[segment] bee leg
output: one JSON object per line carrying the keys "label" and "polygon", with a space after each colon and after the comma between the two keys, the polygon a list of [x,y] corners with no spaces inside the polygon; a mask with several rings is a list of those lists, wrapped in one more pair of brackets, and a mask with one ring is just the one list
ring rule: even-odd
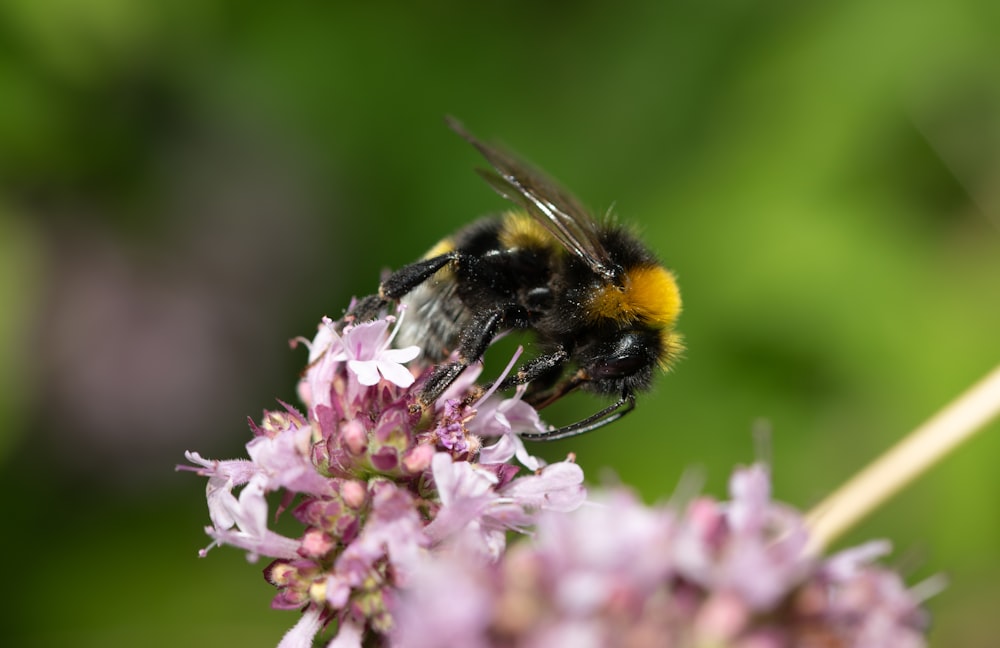
{"label": "bee leg", "polygon": [[[566,381],[556,388],[551,387],[561,373],[561,365],[569,358],[568,353],[561,348],[553,352],[539,356],[525,364],[515,372],[509,375],[497,386],[497,390],[505,390],[523,384],[532,383],[524,399],[528,403],[537,409],[543,408],[583,382],[579,381],[571,386],[565,387],[571,381]],[[473,394],[468,397],[468,402],[473,402],[483,393],[493,388],[493,383],[489,382],[481,386],[478,394]]]}
{"label": "bee leg", "polygon": [[555,351],[541,355],[526,363],[514,373],[508,376],[500,384],[498,389],[503,390],[519,385],[528,383],[550,373],[568,360],[569,356],[568,352],[561,347]]}
{"label": "bee leg", "polygon": [[[591,381],[585,370],[581,369],[557,384],[554,379],[558,379],[560,372],[554,372],[553,379],[546,384],[536,381],[532,382],[524,398],[533,407],[538,410],[545,408],[584,384]],[[548,375],[542,378],[549,378]]]}
{"label": "bee leg", "polygon": [[424,385],[419,397],[421,404],[425,407],[433,403],[458,377],[470,364],[467,360],[460,359],[452,362],[436,366]]}
{"label": "bee leg", "polygon": [[485,312],[473,318],[470,324],[462,333],[456,360],[436,366],[424,385],[419,398],[422,404],[426,406],[434,402],[458,377],[468,366],[482,357],[488,347],[507,319],[510,306]]}
{"label": "bee leg", "polygon": [[372,294],[358,300],[354,306],[345,316],[345,322],[356,321],[369,321],[377,318],[381,312],[388,307],[390,301],[383,298],[378,294]]}
{"label": "bee leg", "polygon": [[558,428],[553,428],[544,432],[524,432],[519,434],[520,438],[536,441],[553,441],[586,433],[595,430],[621,418],[630,412],[635,408],[635,396],[629,391],[625,391],[617,402],[576,423]]}
{"label": "bee leg", "polygon": [[384,280],[380,286],[379,296],[385,299],[398,300],[427,280],[439,270],[449,263],[458,260],[461,255],[457,250],[418,261],[399,269]]}
{"label": "bee leg", "polygon": [[382,282],[377,293],[361,298],[353,308],[347,313],[347,317],[355,321],[365,321],[377,318],[382,310],[386,309],[392,301],[400,299],[449,263],[455,261],[459,258],[459,253],[453,251],[407,265],[393,273]]}

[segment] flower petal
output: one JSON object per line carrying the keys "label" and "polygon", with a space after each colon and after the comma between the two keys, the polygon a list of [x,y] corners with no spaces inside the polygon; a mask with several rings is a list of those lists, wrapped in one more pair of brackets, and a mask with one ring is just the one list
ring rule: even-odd
{"label": "flower petal", "polygon": [[383,360],[376,361],[378,370],[386,380],[404,388],[409,387],[415,380],[413,374],[406,368],[400,364]]}
{"label": "flower petal", "polygon": [[400,364],[408,362],[420,355],[421,351],[420,347],[416,346],[410,346],[405,348],[395,349],[386,349],[379,354],[379,359]]}
{"label": "flower petal", "polygon": [[313,607],[311,607],[303,613],[297,624],[285,634],[277,648],[308,648],[312,646],[313,640],[318,632],[322,624],[319,610]]}
{"label": "flower petal", "polygon": [[356,375],[360,384],[367,386],[375,385],[379,382],[380,376],[377,364],[375,360],[349,360],[348,365],[349,369]]}

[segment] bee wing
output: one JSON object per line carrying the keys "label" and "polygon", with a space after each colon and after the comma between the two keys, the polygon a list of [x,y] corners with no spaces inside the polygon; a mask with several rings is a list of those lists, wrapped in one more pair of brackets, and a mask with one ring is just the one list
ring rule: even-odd
{"label": "bee wing", "polygon": [[585,262],[597,274],[610,281],[615,281],[614,265],[598,236],[596,221],[575,197],[541,172],[536,170],[507,152],[488,146],[467,132],[457,120],[447,118],[448,125],[477,149],[496,171],[477,169],[479,173],[500,195],[522,207],[543,226],[569,251]]}

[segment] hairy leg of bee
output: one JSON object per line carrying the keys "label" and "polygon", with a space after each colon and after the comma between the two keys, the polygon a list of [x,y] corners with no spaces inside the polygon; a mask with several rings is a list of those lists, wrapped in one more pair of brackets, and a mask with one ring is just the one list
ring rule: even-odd
{"label": "hairy leg of bee", "polygon": [[449,263],[456,261],[463,255],[457,251],[452,251],[444,254],[415,262],[396,271],[382,282],[379,292],[380,296],[387,299],[397,300],[404,296],[416,287],[427,280],[439,270]]}
{"label": "hairy leg of bee", "polygon": [[348,317],[361,321],[375,319],[392,301],[400,299],[449,263],[457,260],[460,255],[455,251],[415,262],[400,269],[390,275],[381,285],[377,294],[369,295],[359,300],[349,313]]}
{"label": "hairy leg of bee", "polygon": [[383,298],[378,294],[372,294],[359,299],[355,305],[345,316],[343,323],[354,321],[369,321],[377,318],[381,312],[388,307],[390,301]]}
{"label": "hairy leg of bee", "polygon": [[595,430],[621,418],[630,412],[635,408],[635,396],[630,392],[624,392],[617,402],[576,423],[558,428],[554,428],[544,432],[526,432],[519,435],[522,439],[537,441],[553,441],[586,433]]}
{"label": "hairy leg of bee", "polygon": [[463,332],[458,351],[458,359],[435,367],[421,391],[420,400],[425,406],[434,402],[455,380],[468,366],[482,357],[488,347],[507,319],[508,312],[513,305],[507,307],[495,309],[475,316],[468,327]]}
{"label": "hairy leg of bee", "polygon": [[498,388],[504,390],[519,385],[528,383],[548,373],[569,359],[566,349],[560,348],[552,352],[541,355],[524,364],[514,373],[506,377],[500,384]]}
{"label": "hairy leg of bee", "polygon": [[[508,376],[497,386],[497,390],[504,390],[534,381],[540,381],[549,386],[558,378],[560,365],[568,359],[568,354],[561,348],[554,352],[540,356],[525,364],[514,373]],[[533,393],[530,389],[523,399],[537,409],[541,409],[569,391],[571,388],[562,390],[557,397],[548,397],[553,391],[553,387]],[[466,398],[468,403],[475,401],[485,392],[493,388],[493,382],[486,382]]]}

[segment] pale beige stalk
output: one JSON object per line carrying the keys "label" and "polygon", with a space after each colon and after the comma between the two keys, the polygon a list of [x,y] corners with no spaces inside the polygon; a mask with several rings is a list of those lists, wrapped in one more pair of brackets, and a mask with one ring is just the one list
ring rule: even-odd
{"label": "pale beige stalk", "polygon": [[818,554],[865,516],[985,426],[1000,413],[1000,366],[885,453],[812,509],[805,518],[811,532],[809,551]]}

